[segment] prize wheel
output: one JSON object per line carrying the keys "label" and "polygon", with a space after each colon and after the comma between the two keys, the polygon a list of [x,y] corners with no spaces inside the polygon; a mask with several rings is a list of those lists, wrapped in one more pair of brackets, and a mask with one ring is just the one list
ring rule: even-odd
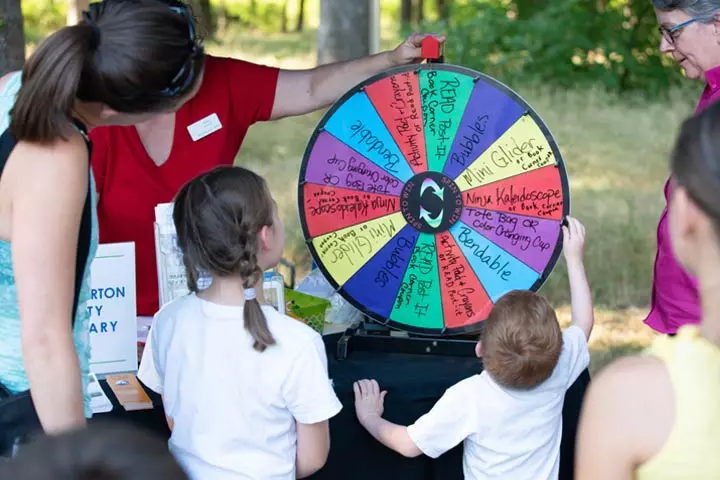
{"label": "prize wheel", "polygon": [[344,298],[374,320],[389,327],[423,335],[442,336],[476,332],[496,301],[510,290],[538,290],[550,274],[562,250],[562,223],[569,210],[568,181],[559,149],[547,127],[532,107],[505,85],[481,73],[455,65],[430,63],[400,67],[382,73],[350,89],[324,116],[311,136],[302,162],[298,192],[301,223],[308,248],[325,277]]}

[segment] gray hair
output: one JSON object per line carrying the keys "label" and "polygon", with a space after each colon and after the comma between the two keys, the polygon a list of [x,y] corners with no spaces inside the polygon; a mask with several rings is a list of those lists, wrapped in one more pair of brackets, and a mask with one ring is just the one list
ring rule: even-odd
{"label": "gray hair", "polygon": [[690,16],[696,18],[701,18],[709,20],[720,10],[720,0],[652,0],[652,4],[656,9],[665,11],[672,10],[682,10]]}

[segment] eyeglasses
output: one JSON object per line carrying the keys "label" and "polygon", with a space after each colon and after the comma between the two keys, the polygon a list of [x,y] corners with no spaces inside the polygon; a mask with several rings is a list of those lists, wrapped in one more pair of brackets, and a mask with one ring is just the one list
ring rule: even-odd
{"label": "eyeglasses", "polygon": [[702,16],[700,17],[694,17],[681,23],[668,28],[663,26],[658,27],[658,29],[663,38],[671,45],[673,46],[679,35],[680,34],[675,32],[680,32],[682,29],[691,24],[698,21],[709,20],[715,16]]}
{"label": "eyeglasses", "polygon": [[186,91],[194,81],[196,76],[196,72],[197,58],[202,55],[203,50],[197,41],[194,21],[187,7],[180,2],[173,2],[173,6],[168,7],[177,14],[184,16],[187,22],[189,39],[192,44],[192,48],[189,57],[172,80],[169,86],[162,91],[163,96],[172,97],[178,96]]}

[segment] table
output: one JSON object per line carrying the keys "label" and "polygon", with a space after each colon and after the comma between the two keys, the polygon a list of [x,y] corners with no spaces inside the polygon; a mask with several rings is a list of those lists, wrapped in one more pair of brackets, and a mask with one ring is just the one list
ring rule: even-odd
{"label": "table", "polygon": [[[385,418],[396,423],[409,424],[430,409],[448,387],[462,379],[482,371],[482,363],[475,358],[395,353],[353,351],[346,360],[339,361],[335,357],[335,346],[338,335],[324,336],[328,355],[328,368],[338,396],[344,409],[330,421],[331,447],[329,458],[324,468],[310,478],[318,480],[341,478],[345,480],[398,480],[402,479],[425,480],[437,479],[448,480],[462,480],[462,444],[435,460],[422,456],[408,460],[376,442],[357,421],[355,416],[352,383],[360,378],[375,378],[388,393],[385,402]],[[560,480],[573,480],[573,473],[575,435],[583,397],[590,380],[587,369],[567,392],[563,413],[563,436],[561,448]],[[156,408],[152,410],[127,412],[120,406],[106,383],[100,382],[115,406],[112,412],[96,415],[92,422],[112,420],[128,421],[168,438],[170,433],[166,424],[160,396],[146,388]]]}

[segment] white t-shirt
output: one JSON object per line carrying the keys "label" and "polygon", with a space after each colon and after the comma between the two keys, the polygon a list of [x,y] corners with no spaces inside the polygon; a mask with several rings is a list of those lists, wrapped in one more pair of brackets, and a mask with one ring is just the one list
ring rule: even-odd
{"label": "white t-shirt", "polygon": [[502,387],[485,372],[465,379],[448,389],[429,412],[408,427],[409,436],[425,455],[435,458],[464,441],[463,471],[465,480],[507,479],[518,480],[536,480],[557,479],[559,468],[559,450],[562,432],[562,409],[566,391],[589,364],[589,353],[584,332],[578,326],[571,326],[563,334],[563,349],[551,377],[530,391],[513,390]]}
{"label": "white t-shirt", "polygon": [[168,447],[193,480],[251,479],[256,480],[295,480],[297,436],[295,422],[310,424],[324,421],[336,415],[342,408],[328,377],[326,354],[321,336],[305,324],[279,313],[271,306],[263,306],[269,329],[277,343],[261,353],[252,348],[253,341],[243,324],[243,307],[224,306],[206,301],[192,294],[170,302],[156,314],[137,376],[149,387],[162,395],[166,413],[175,423]]}

